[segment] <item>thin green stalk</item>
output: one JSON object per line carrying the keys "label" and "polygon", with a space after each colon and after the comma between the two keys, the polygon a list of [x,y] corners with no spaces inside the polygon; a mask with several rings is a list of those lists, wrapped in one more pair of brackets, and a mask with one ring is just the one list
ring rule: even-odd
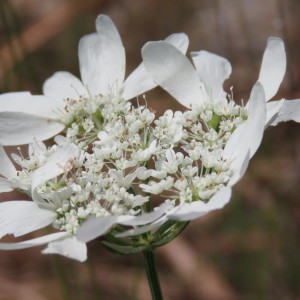
{"label": "thin green stalk", "polygon": [[143,252],[144,261],[148,280],[149,286],[151,291],[152,297],[153,300],[163,300],[163,297],[158,277],[155,265],[154,256],[154,254],[152,250],[148,250]]}

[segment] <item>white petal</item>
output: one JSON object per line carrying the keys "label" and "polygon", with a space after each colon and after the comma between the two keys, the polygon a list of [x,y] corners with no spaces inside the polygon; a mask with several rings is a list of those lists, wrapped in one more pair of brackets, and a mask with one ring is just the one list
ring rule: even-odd
{"label": "white petal", "polygon": [[0,143],[4,145],[18,145],[27,144],[31,142],[35,139],[40,140],[46,140],[52,137],[57,134],[63,130],[65,126],[59,122],[50,119],[45,117],[39,117],[34,115],[18,112],[0,112]]}
{"label": "white petal", "polygon": [[200,86],[200,81],[198,75],[189,60],[176,48],[170,44],[164,41],[160,41],[158,42],[150,42],[145,45],[142,50],[143,61],[147,70],[151,75],[154,81],[169,93],[184,106],[188,107],[192,104],[200,105],[204,101]]}
{"label": "white petal", "polygon": [[63,99],[70,98],[74,99],[78,99],[81,94],[87,96],[87,92],[82,83],[77,77],[68,72],[57,72],[52,76],[46,80],[43,86],[43,93],[47,96],[51,97],[56,101],[58,102],[58,107],[63,107],[64,103]]}
{"label": "white petal", "polygon": [[66,238],[59,240],[51,242],[48,244],[47,248],[42,251],[43,254],[59,254],[69,258],[77,260],[81,262],[85,261],[87,258],[87,249],[86,244],[81,242],[76,239],[76,237],[66,237]]}
{"label": "white petal", "polygon": [[28,145],[28,153],[31,157],[32,154],[34,154],[34,156],[38,156],[39,158],[43,158],[47,149],[46,145],[42,142],[37,140],[34,140],[33,142]]}
{"label": "white petal", "polygon": [[286,57],[284,45],[283,41],[279,38],[274,37],[270,37],[268,40],[267,46],[264,53],[258,81],[263,85],[265,92],[265,96],[267,101],[269,100],[276,94],[284,76],[286,68]]}
{"label": "white petal", "polygon": [[236,157],[234,157],[232,162],[230,166],[232,173],[230,177],[230,179],[228,183],[229,186],[232,186],[238,182],[244,175],[248,167],[250,159],[250,155],[249,152],[251,151],[246,151],[248,152],[243,152],[239,155]]}
{"label": "white petal", "polygon": [[27,92],[21,92],[17,93],[11,93],[0,95],[0,142],[5,145],[17,145],[30,143],[34,139],[43,140],[48,139],[63,130],[64,125],[57,121],[58,116],[57,113],[57,104],[54,100],[44,96],[33,96]]}
{"label": "white petal", "polygon": [[237,128],[231,136],[224,149],[223,156],[223,160],[230,162],[230,169],[231,171],[230,180],[228,184],[232,186],[241,179],[245,172],[250,160],[250,147],[248,143],[244,144],[240,143],[240,140],[246,135],[247,129],[247,125],[248,124],[244,123]]}
{"label": "white petal", "polygon": [[246,122],[238,127],[234,132],[227,143],[224,150],[224,158],[229,159],[236,157],[240,155],[244,156],[249,151],[250,158],[253,156],[260,144],[263,136],[265,126],[266,114],[266,104],[264,101],[265,97],[263,88],[260,83],[256,83],[252,89],[249,101],[247,105],[248,109],[248,118]]}
{"label": "white petal", "polygon": [[0,243],[0,250],[12,250],[23,249],[41,245],[57,240],[58,240],[66,236],[68,234],[64,232],[58,232],[56,233],[55,233],[47,235],[37,238],[29,240],[23,242],[13,243]]}
{"label": "white petal", "polygon": [[110,88],[115,87],[121,88],[124,80],[125,72],[125,51],[121,39],[117,30],[111,19],[107,16],[103,15],[99,15],[96,22],[97,33],[84,36],[79,43],[79,61],[82,80],[90,93],[95,94],[101,93],[106,95]]}
{"label": "white petal", "polygon": [[119,216],[117,222],[120,224],[131,226],[136,226],[148,224],[153,222],[158,219],[162,216],[171,208],[170,204],[166,203],[164,203],[158,207],[151,212],[142,214],[137,216]]}
{"label": "white petal", "polygon": [[184,54],[186,54],[187,49],[189,44],[189,40],[187,35],[183,33],[174,33],[176,34],[172,34],[165,39],[165,41],[176,47],[178,50]]}
{"label": "white petal", "polygon": [[[283,102],[276,117],[271,120],[270,125],[274,126],[278,124],[280,122],[290,121],[294,121],[300,123],[300,99],[295,99],[293,100],[283,100]],[[272,103],[274,101],[267,103],[267,105]]]}
{"label": "white petal", "polygon": [[57,102],[49,97],[36,95],[32,95],[28,92],[17,92],[13,93],[9,93],[0,95],[0,113],[7,112],[17,112],[24,113],[37,116],[56,120],[58,117],[56,110],[57,106]]}
{"label": "white petal", "polygon": [[247,104],[248,108],[248,118],[246,122],[246,127],[247,125],[246,131],[244,134],[243,140],[240,140],[241,145],[245,141],[247,141],[249,146],[250,152],[250,158],[254,155],[258,148],[261,142],[264,132],[266,117],[266,105],[262,100],[265,99],[265,95],[263,87],[257,82],[252,89],[249,101]]}
{"label": "white petal", "polygon": [[212,94],[213,99],[216,98],[222,98],[226,96],[226,94],[223,89],[223,84],[226,79],[230,76],[232,69],[230,62],[226,59],[222,57],[212,53],[205,51],[201,51],[197,52],[192,52],[191,54],[196,70],[199,75],[201,80],[205,85],[209,94]]}
{"label": "white petal", "polygon": [[128,77],[125,81],[123,85],[122,95],[126,101],[127,100],[128,100],[138,96],[144,93],[149,90],[153,89],[156,85],[145,68],[144,64],[142,62]]}
{"label": "white petal", "polygon": [[2,145],[0,145],[0,174],[9,179],[14,178],[16,175],[16,169],[6,153]]}
{"label": "white petal", "polygon": [[115,236],[120,238],[125,237],[139,235],[143,233],[148,232],[158,227],[164,223],[168,220],[166,216],[162,216],[164,217],[160,218],[152,223],[148,225],[131,229],[115,235]]}
{"label": "white petal", "polygon": [[84,242],[88,242],[104,234],[115,224],[116,224],[117,217],[116,216],[112,216],[110,217],[89,217],[81,226],[78,230],[76,236],[79,241]]}
{"label": "white petal", "polygon": [[71,163],[72,159],[76,158],[79,153],[79,149],[73,144],[67,144],[59,148],[50,156],[45,164],[41,167],[37,169],[33,172],[32,179],[32,193],[37,186],[61,174],[70,170],[70,167],[74,167]]}
{"label": "white petal", "polygon": [[[125,81],[123,85],[123,90],[122,94],[124,99],[128,100],[133,98],[144,93],[149,90],[155,87],[156,85],[150,75],[145,68],[144,64],[142,62],[128,77]],[[167,37],[165,41],[173,45],[183,53],[185,54],[187,50],[188,44],[189,43],[188,38],[183,32],[178,34],[173,34]]]}
{"label": "white petal", "polygon": [[115,224],[119,224],[131,226],[136,226],[148,224],[153,222],[157,220],[164,215],[166,211],[170,209],[170,204],[164,203],[159,207],[155,210],[149,213],[145,213],[139,216],[122,216],[100,217],[91,217],[86,220],[81,226],[77,232],[77,239],[83,242],[87,242],[92,240],[104,234]]}
{"label": "white petal", "polygon": [[[267,127],[271,125],[275,122],[282,107],[285,101],[284,99],[280,100],[267,102],[266,106],[267,108],[266,124],[265,127]],[[278,123],[274,124],[275,125]]]}
{"label": "white petal", "polygon": [[231,187],[226,187],[217,193],[210,199],[208,203],[205,203],[201,201],[197,201],[183,204],[179,208],[175,208],[172,213],[168,215],[168,218],[173,219],[180,221],[186,221],[195,219],[201,217],[209,212],[214,210],[223,208],[229,201],[231,196]]}
{"label": "white petal", "polygon": [[12,234],[17,237],[31,232],[44,227],[50,224],[54,221],[56,217],[56,213],[52,211],[40,208],[35,202],[29,201],[8,201],[0,203],[0,238],[7,234]]}
{"label": "white petal", "polygon": [[3,178],[0,178],[0,193],[13,191],[12,183],[8,180]]}
{"label": "white petal", "polygon": [[229,184],[232,185],[236,183],[244,174],[249,162],[249,159],[253,156],[260,144],[263,136],[265,126],[266,114],[266,106],[263,88],[260,83],[256,83],[252,90],[248,105],[248,118],[246,122],[238,127],[234,132],[227,143],[224,150],[223,158],[231,163],[230,167],[233,173]]}

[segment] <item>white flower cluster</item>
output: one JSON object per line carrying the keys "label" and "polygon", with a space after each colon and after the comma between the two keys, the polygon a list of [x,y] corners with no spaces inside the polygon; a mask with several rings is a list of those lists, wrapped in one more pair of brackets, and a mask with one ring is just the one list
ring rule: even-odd
{"label": "white flower cluster", "polygon": [[[231,171],[227,162],[222,159],[225,145],[235,128],[246,119],[246,109],[227,102],[223,111],[205,107],[196,107],[183,113],[169,110],[162,116],[155,120],[155,114],[144,106],[135,107],[129,102],[120,97],[108,97],[106,102],[102,102],[97,109],[87,110],[80,105],[72,107],[72,120],[65,129],[66,138],[57,135],[56,139],[62,144],[75,143],[80,149],[80,154],[67,160],[65,164],[60,166],[63,173],[61,177],[56,177],[40,183],[35,190],[44,203],[51,207],[57,214],[53,226],[74,235],[82,223],[90,216],[102,217],[106,216],[137,215],[144,211],[143,205],[151,200],[151,194],[159,195],[172,200],[173,207],[193,201],[208,201],[216,192],[225,187],[229,180]],[[10,179],[12,188],[30,194],[33,172],[44,165],[55,150],[57,144],[47,149],[43,142],[30,144],[28,160],[13,153],[12,158],[22,169],[16,172],[16,176]],[[87,119],[92,120],[94,134],[86,138],[84,126]],[[82,129],[75,132],[70,141],[70,133],[75,127]],[[84,102],[93,102],[96,96]],[[68,114],[65,119],[71,119]],[[229,126],[222,125],[229,122]],[[66,109],[66,114],[71,110]]]}
{"label": "white flower cluster", "polygon": [[[43,253],[58,253],[81,261],[86,259],[86,242],[100,235],[105,235],[109,242],[113,236],[113,243],[105,243],[111,249],[123,253],[130,253],[161,245],[175,238],[185,226],[186,222],[222,207],[229,201],[232,187],[243,175],[251,158],[260,144],[265,127],[286,120],[299,120],[299,100],[266,102],[276,93],[285,71],[285,54],[282,40],[271,38],[266,49],[258,82],[254,85],[249,101],[245,106],[236,104],[232,96],[223,91],[223,81],[230,75],[231,65],[226,59],[205,51],[192,52],[194,67],[185,55],[188,44],[186,34],[174,34],[162,41],[146,43],[142,51],[143,63],[124,81],[125,61],[124,49],[118,33],[109,17],[101,15],[96,20],[97,33],[83,37],[79,45],[79,56],[81,80],[66,72],[57,72],[44,83],[44,96],[33,96],[26,92],[5,94],[0,96],[0,142],[4,145],[29,144],[28,156],[12,154],[12,161],[1,145],[0,152],[0,192],[17,190],[31,196],[33,201],[13,201],[0,203],[0,237],[7,234],[22,235],[51,224],[58,232],[28,241],[12,244],[0,243],[0,249],[17,249],[43,244],[49,244]],[[143,104],[135,106],[128,100],[144,93],[158,84],[187,108],[184,112],[168,110],[161,116],[156,117],[155,112],[148,108],[145,98],[137,99]],[[55,144],[47,148],[42,141],[54,136]]]}

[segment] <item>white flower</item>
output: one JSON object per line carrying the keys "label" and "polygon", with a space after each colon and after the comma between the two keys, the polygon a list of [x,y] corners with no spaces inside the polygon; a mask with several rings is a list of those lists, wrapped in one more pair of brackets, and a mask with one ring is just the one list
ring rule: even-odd
{"label": "white flower", "polygon": [[[192,105],[201,105],[209,101],[216,103],[224,103],[226,95],[223,89],[223,81],[228,78],[231,72],[231,66],[228,60],[215,54],[206,51],[192,52],[192,58],[195,68],[185,56],[172,46],[163,41],[147,43],[142,50],[143,61],[145,66],[152,76],[154,81],[161,86],[183,105],[189,108]],[[258,80],[263,86],[265,93],[265,100],[268,101],[276,94],[284,75],[286,67],[286,59],[283,41],[280,38],[270,37],[263,58]],[[283,100],[267,102],[267,110],[266,125],[276,125],[278,122],[292,120],[299,121],[300,117],[299,105],[300,99],[294,100]]]}
{"label": "white flower", "polygon": [[[36,189],[40,184],[65,172],[68,167],[69,161],[78,155],[78,148],[70,144],[60,148],[55,152],[46,160],[44,165],[34,171],[32,177],[31,193],[34,201],[9,201],[0,203],[0,238],[8,234],[12,234],[16,237],[19,237],[52,224],[57,219],[56,206],[47,202],[37,193]],[[5,250],[22,249],[39,245],[49,244],[43,253],[57,253],[81,261],[86,260],[86,245],[64,231],[56,233],[50,234],[37,238],[17,243],[0,243],[0,249]],[[4,153],[0,153],[1,157]]]}
{"label": "white flower", "polygon": [[147,169],[146,167],[142,166],[140,167],[138,167],[136,171],[136,175],[138,179],[143,180],[145,180],[148,179],[151,175],[152,177],[153,171],[152,169]]}
{"label": "white flower", "polygon": [[[223,207],[230,200],[231,188],[243,175],[251,158],[261,143],[265,126],[276,123],[278,119],[283,120],[293,119],[297,121],[300,116],[300,100],[286,101],[273,104],[265,103],[275,95],[282,80],[285,71],[286,61],[283,42],[277,38],[270,38],[264,56],[258,81],[253,88],[246,108],[247,114],[247,120],[243,122],[244,109],[234,108],[232,99],[228,102],[223,87],[224,80],[228,78],[231,72],[231,66],[228,60],[217,55],[205,51],[193,52],[192,57],[194,65],[181,53],[171,45],[163,41],[147,43],[142,50],[143,61],[146,68],[151,75],[154,81],[168,92],[183,105],[195,112],[199,111],[199,116],[206,125],[209,135],[200,127],[193,125],[195,132],[199,132],[199,140],[203,134],[204,146],[212,149],[221,147],[219,142],[221,130],[230,131],[231,127],[227,124],[224,128],[224,121],[235,119],[233,124],[238,127],[233,133],[227,132],[224,136],[225,137],[221,158],[229,167],[230,176],[226,183],[227,187],[208,195],[210,197],[215,194],[207,203],[196,201],[177,206],[169,217],[181,220],[188,220],[202,215],[212,209]],[[197,160],[203,156],[204,166],[213,167],[215,159],[216,167],[222,169],[222,162],[213,155],[214,152],[203,152],[202,148],[189,148],[188,144],[184,149],[194,155],[192,159]],[[196,122],[197,114],[194,118],[187,118],[187,124]],[[292,107],[296,110],[292,114],[288,107]],[[218,125],[222,116],[223,115],[222,126]],[[208,114],[207,109],[213,112]],[[197,139],[197,134],[192,135]],[[218,205],[216,201],[221,201]],[[240,111],[241,116],[237,115]]]}
{"label": "white flower", "polygon": [[169,110],[168,110],[157,120],[155,120],[155,125],[156,125],[153,131],[153,135],[158,139],[160,140],[160,145],[165,148],[169,148],[168,147],[173,145],[179,141],[182,137],[183,134],[182,129],[182,116],[181,112],[177,112],[173,113],[173,111]]}
{"label": "white flower", "polygon": [[30,194],[32,175],[33,172],[42,165],[43,165],[49,155],[50,156],[56,148],[55,144],[51,149],[46,149],[46,145],[41,142],[35,141],[28,145],[28,157],[26,160],[20,152],[20,155],[14,153],[10,154],[14,162],[22,168],[22,170],[18,171],[6,153],[2,145],[0,145],[0,174],[4,176],[4,178],[0,178],[0,192],[8,192],[14,189],[20,190],[25,193]]}
{"label": "white flower", "polygon": [[[82,81],[67,72],[57,72],[45,82],[43,89],[45,96],[34,96],[26,92],[4,94],[0,96],[0,143],[7,145],[25,144],[31,142],[34,138],[38,140],[45,140],[59,133],[67,126],[72,126],[72,122],[81,122],[90,128],[97,125],[99,115],[94,115],[103,102],[116,102],[120,98],[127,100],[135,97],[156,86],[141,63],[125,81],[125,51],[119,34],[111,19],[104,15],[99,15],[96,20],[96,26],[97,32],[82,37],[79,43],[79,62]],[[186,34],[173,34],[164,41],[174,45],[185,54],[188,44],[188,40]],[[103,116],[108,114],[103,110]],[[94,119],[91,125],[91,115]]]}
{"label": "white flower", "polygon": [[151,193],[155,195],[161,194],[164,190],[168,190],[172,188],[174,182],[174,178],[173,178],[169,176],[164,179],[157,182],[153,181],[151,181],[147,184],[140,184],[140,186],[143,190],[143,191],[147,193]]}
{"label": "white flower", "polygon": [[164,157],[156,163],[156,168],[158,171],[162,171],[166,173],[173,174],[174,174],[178,171],[178,167],[183,163],[183,159],[184,159],[183,155],[181,152],[177,152],[177,153],[172,149],[167,149],[165,153],[165,157]]}
{"label": "white flower", "polygon": [[141,162],[148,161],[153,153],[156,151],[156,147],[157,141],[155,140],[153,140],[150,144],[148,148],[144,149],[140,149],[132,154],[132,159],[137,162]]}
{"label": "white flower", "polygon": [[132,182],[136,177],[136,175],[135,173],[131,173],[127,175],[123,175],[125,174],[121,171],[118,171],[114,169],[110,169],[109,171],[109,175],[111,175],[117,182],[120,187],[124,187],[127,189],[129,188]]}
{"label": "white flower", "polygon": [[[235,103],[232,95],[228,96],[223,89],[223,81],[231,74],[231,65],[225,58],[203,51],[191,53],[194,65],[185,57],[187,38],[183,34],[172,35],[164,41],[148,43],[143,49],[143,62],[125,81],[125,52],[117,29],[108,17],[101,15],[96,20],[97,32],[83,37],[79,44],[79,57],[81,80],[66,72],[58,72],[44,83],[44,96],[31,96],[25,93],[3,96],[0,105],[0,121],[5,120],[13,128],[10,133],[1,131],[8,130],[8,125],[0,126],[0,139],[4,144],[24,142],[37,136],[43,139],[64,130],[62,136],[55,136],[56,144],[46,149],[45,144],[37,143],[30,145],[28,158],[15,154],[11,157],[23,170],[17,171],[1,145],[0,150],[0,172],[4,178],[0,178],[0,191],[22,190],[32,197],[32,201],[13,201],[0,203],[0,238],[7,234],[20,236],[50,225],[60,232],[19,243],[0,243],[0,249],[19,249],[37,245],[48,244],[43,253],[56,253],[82,261],[86,259],[86,242],[102,235],[107,237],[106,246],[122,253],[137,252],[164,244],[180,233],[188,221],[201,216],[213,210],[222,208],[230,199],[232,187],[243,175],[251,158],[259,147],[266,126],[290,118],[299,119],[299,100],[266,103],[277,91],[285,70],[285,55],[282,40],[274,38],[270,39],[264,56],[259,79],[252,89],[248,103],[244,107]],[[157,83],[188,108],[184,113],[168,110],[155,121],[155,113],[145,106],[136,107],[127,100],[155,86]],[[27,107],[22,114],[17,107],[22,98],[26,98],[25,105],[32,97],[34,104],[40,100],[45,104],[52,99],[48,121],[52,124],[63,124],[63,128],[52,126],[50,132],[45,129],[47,109],[37,104],[32,115]],[[12,117],[16,118],[19,113],[22,117],[42,120],[42,130],[24,126],[28,136],[18,138],[17,130],[20,126]],[[3,104],[7,96],[16,106]],[[28,179],[19,178],[19,186],[15,183],[18,176],[24,173]],[[159,206],[156,199],[165,199]],[[109,245],[110,237],[117,242]],[[130,237],[146,233],[137,238]],[[126,240],[118,242],[118,237]]]}

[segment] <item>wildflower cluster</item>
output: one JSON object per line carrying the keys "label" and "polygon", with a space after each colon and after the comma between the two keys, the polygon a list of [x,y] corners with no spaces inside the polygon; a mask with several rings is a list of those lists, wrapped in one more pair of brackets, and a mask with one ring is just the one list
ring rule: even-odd
{"label": "wildflower cluster", "polygon": [[[14,154],[9,157],[1,145],[0,152],[0,192],[16,190],[31,197],[32,201],[9,201],[0,204],[0,237],[9,234],[20,236],[51,224],[57,232],[28,241],[12,244],[0,243],[0,249],[19,249],[41,244],[49,244],[43,253],[57,253],[82,261],[86,259],[86,242],[100,235],[106,237],[105,246],[120,253],[131,253],[153,248],[170,241],[180,233],[189,221],[216,209],[222,208],[230,199],[232,185],[238,181],[246,170],[248,163],[260,144],[265,127],[290,119],[298,121],[300,100],[266,102],[276,93],[285,71],[285,52],[281,39],[271,38],[266,49],[259,79],[253,88],[249,101],[246,105],[238,105],[230,95],[223,91],[223,81],[230,75],[231,67],[227,60],[216,55],[203,51],[192,53],[195,68],[185,55],[188,43],[186,34],[174,34],[162,41],[147,43],[142,50],[143,62],[124,82],[125,65],[124,50],[116,28],[108,17],[101,15],[96,20],[97,33],[83,37],[79,45],[81,80],[66,72],[57,72],[44,83],[44,96],[33,96],[25,92],[0,95],[0,142],[4,145],[29,144],[28,155]],[[187,108],[184,112],[168,110],[159,117],[148,107],[144,93],[157,85],[161,86]],[[281,65],[274,76],[270,57],[278,59]],[[52,146],[46,146],[42,141],[54,137]],[[136,97],[139,104],[135,105],[128,100]]]}

